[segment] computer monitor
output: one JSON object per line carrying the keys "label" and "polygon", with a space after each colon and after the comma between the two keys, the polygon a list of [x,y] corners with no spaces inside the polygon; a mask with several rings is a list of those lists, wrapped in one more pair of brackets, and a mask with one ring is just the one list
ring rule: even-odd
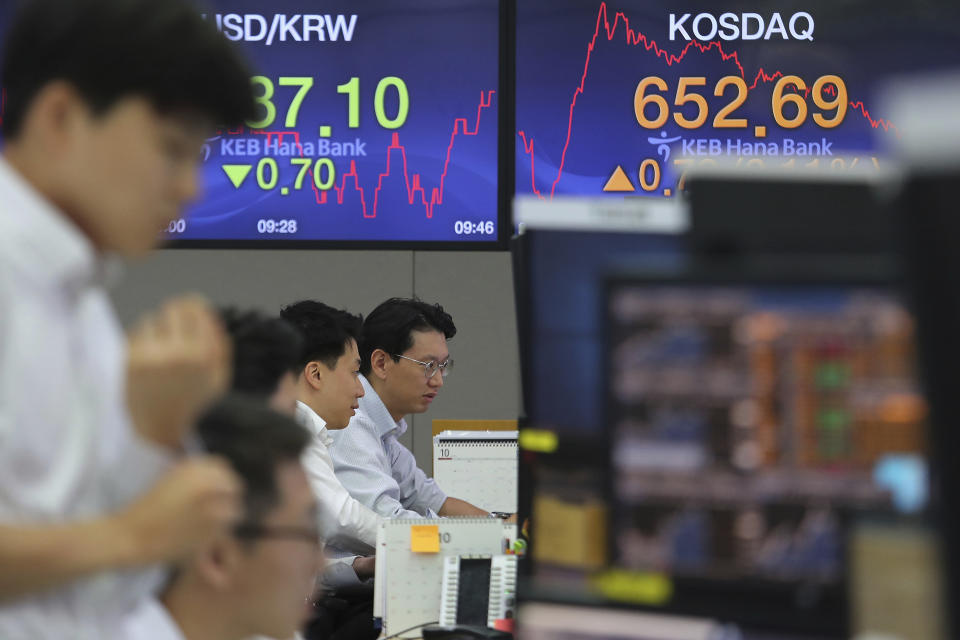
{"label": "computer monitor", "polygon": [[718,3],[706,0],[678,3],[665,0],[517,0],[517,105],[515,141],[517,192],[547,199],[575,195],[616,198],[626,195],[658,199],[675,196],[690,168],[728,159],[744,166],[784,166],[801,175],[807,166],[828,166],[840,175],[852,168],[883,168],[891,164],[883,145],[901,135],[903,122],[883,105],[879,93],[886,79],[960,65],[960,6],[944,0],[919,3],[894,0],[810,0],[799,5],[763,0],[747,3]]}
{"label": "computer monitor", "polygon": [[960,595],[960,517],[960,475],[956,463],[956,453],[960,448],[960,439],[956,426],[960,420],[960,410],[954,380],[960,353],[957,331],[960,324],[960,253],[956,247],[960,235],[960,221],[956,214],[956,196],[960,180],[960,168],[954,148],[951,161],[915,168],[906,182],[898,201],[904,241],[908,289],[917,317],[920,358],[925,386],[930,401],[931,423],[930,435],[933,488],[939,500],[933,516],[939,531],[941,560],[944,571],[944,600],[949,618],[947,637],[956,637],[960,630],[960,611],[948,603],[955,603]]}
{"label": "computer monitor", "polygon": [[[551,433],[521,452],[521,514],[531,517],[531,552],[521,596],[528,600],[596,606],[616,605],[719,619],[774,637],[845,638],[860,620],[850,604],[853,585],[850,545],[860,550],[858,534],[864,523],[926,531],[928,506],[925,410],[913,368],[913,319],[898,291],[901,275],[890,211],[871,196],[852,200],[863,209],[849,214],[850,198],[836,198],[837,192],[869,194],[873,183],[810,180],[794,187],[819,195],[806,205],[819,208],[817,220],[829,221],[768,250],[761,241],[767,231],[776,232],[778,217],[753,215],[765,208],[776,211],[767,183],[740,179],[710,192],[690,187],[692,233],[686,236],[533,229],[518,243],[518,307],[521,317],[527,428]],[[771,376],[788,368],[789,358],[804,355],[814,386],[800,394],[801,383],[783,373],[760,400],[748,377],[759,367],[731,333],[733,326],[780,331],[787,342],[802,334],[807,322],[835,333],[834,344],[795,353],[778,343],[766,352]],[[710,235],[737,229],[741,222],[751,225],[750,241],[716,254]],[[872,212],[885,230],[860,243],[855,228]],[[815,413],[807,404],[828,398],[827,386],[856,388],[831,397],[835,404]],[[616,379],[626,379],[640,397],[627,402],[613,394]],[[768,411],[762,438],[751,424],[760,407]],[[611,300],[630,297],[629,316],[618,316]],[[857,352],[856,368],[843,360]]]}
{"label": "computer monitor", "polygon": [[[511,71],[512,38],[502,38],[509,12],[501,0],[369,0],[354,2],[347,0],[213,0],[197,3],[197,12],[234,44],[251,65],[257,115],[240,127],[215,131],[202,149],[203,196],[182,217],[169,222],[164,237],[178,247],[469,249],[504,249],[510,233],[509,200],[512,195],[512,149],[500,133],[504,126],[512,131],[512,85],[502,77]],[[7,1],[0,6],[0,46],[9,21]],[[509,177],[501,181],[501,163]]]}
{"label": "computer monitor", "polygon": [[[530,545],[529,560],[517,565],[522,576],[537,579],[549,572],[549,580],[538,582],[533,595],[531,582],[526,584],[526,598],[563,600],[581,592],[583,571],[601,567],[605,562],[605,512],[607,455],[603,438],[603,356],[602,278],[608,270],[629,265],[670,271],[680,268],[686,259],[683,237],[675,233],[620,232],[601,222],[574,229],[525,226],[523,233],[512,240],[523,396],[521,435],[537,432],[545,437],[537,448],[521,437],[518,492],[519,515],[531,523],[525,532]],[[521,221],[526,219],[522,206],[516,209]],[[541,532],[562,534],[552,540]]]}
{"label": "computer monitor", "polygon": [[602,434],[602,326],[599,312],[602,292],[597,283],[608,269],[630,265],[666,270],[678,268],[686,258],[683,238],[676,234],[635,232],[625,233],[598,228],[594,230],[529,229],[513,240],[514,268],[521,350],[521,365],[524,411],[543,427],[570,434]]}
{"label": "computer monitor", "polygon": [[892,284],[892,273],[818,268],[795,268],[692,270],[672,278],[636,274],[610,277],[606,289],[606,410],[611,473],[610,566],[631,571],[661,572],[674,582],[671,606],[754,625],[842,637],[849,630],[847,548],[852,525],[864,518],[901,518],[922,514],[927,504],[925,404],[916,375],[914,321]]}
{"label": "computer monitor", "polygon": [[258,73],[253,80],[259,103],[257,120],[238,130],[222,131],[210,141],[204,172],[208,185],[207,196],[169,236],[182,241],[285,246],[326,243],[344,248],[366,246],[413,248],[499,247],[509,231],[498,178],[500,111],[512,108],[509,88],[501,86],[501,3],[497,0],[442,2],[324,2],[245,0],[241,2],[214,1],[207,17],[251,59]]}

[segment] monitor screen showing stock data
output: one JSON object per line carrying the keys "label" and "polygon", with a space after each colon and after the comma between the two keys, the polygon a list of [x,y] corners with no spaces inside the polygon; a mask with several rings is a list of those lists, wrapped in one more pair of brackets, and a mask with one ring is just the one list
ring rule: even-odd
{"label": "monitor screen showing stock data", "polygon": [[883,170],[885,146],[901,133],[884,109],[880,95],[888,80],[960,66],[960,9],[955,3],[873,2],[868,1],[783,3],[543,0],[518,0],[517,23],[516,187],[518,194],[532,194],[548,200],[563,195],[669,197],[683,189],[685,173],[696,166],[721,163],[744,167],[825,167],[837,172]]}
{"label": "monitor screen showing stock data", "polygon": [[[501,6],[498,0],[415,0],[399,3],[383,0],[308,2],[301,0],[212,0],[198,4],[198,11],[240,49],[254,72],[251,81],[257,105],[255,119],[235,129],[217,129],[202,149],[202,196],[181,218],[171,221],[164,235],[177,246],[317,246],[423,248],[498,247],[507,227],[499,176]],[[5,32],[13,11],[0,6],[0,33]]]}
{"label": "monitor screen showing stock data", "polygon": [[304,1],[213,1],[213,11],[206,14],[228,38],[237,42],[256,70],[252,81],[257,99],[257,120],[237,129],[219,131],[204,148],[205,197],[181,220],[172,222],[167,234],[174,240],[389,243],[496,243],[501,228],[498,212],[498,156],[499,4],[494,0],[451,2],[326,2],[321,6]]}
{"label": "monitor screen showing stock data", "polygon": [[[257,105],[255,119],[238,128],[216,130],[202,149],[202,197],[164,231],[166,238],[179,246],[385,246],[413,248],[499,247],[506,210],[499,192],[498,155],[501,9],[498,0],[414,0],[400,4],[383,0],[311,2],[300,0],[212,0],[197,3],[201,14],[237,45],[250,64]],[[4,33],[12,18],[12,7],[1,6],[0,33]]]}

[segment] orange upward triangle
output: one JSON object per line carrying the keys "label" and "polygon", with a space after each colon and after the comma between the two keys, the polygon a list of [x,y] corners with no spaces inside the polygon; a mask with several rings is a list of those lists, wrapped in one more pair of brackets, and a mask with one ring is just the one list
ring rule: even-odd
{"label": "orange upward triangle", "polygon": [[635,188],[619,164],[603,188],[603,192],[634,192]]}

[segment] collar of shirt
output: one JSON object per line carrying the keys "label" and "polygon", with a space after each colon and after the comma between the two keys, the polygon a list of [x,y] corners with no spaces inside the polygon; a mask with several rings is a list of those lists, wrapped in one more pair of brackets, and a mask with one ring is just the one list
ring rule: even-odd
{"label": "collar of shirt", "polygon": [[2,243],[6,258],[21,267],[23,272],[77,294],[90,287],[109,285],[116,281],[120,270],[120,260],[99,255],[92,243],[71,221],[0,156],[0,193],[4,194],[2,217],[6,224],[0,223],[0,229],[5,237]]}
{"label": "collar of shirt", "polygon": [[127,640],[186,640],[178,625],[164,605],[155,598],[151,597],[141,603],[127,621],[125,631]]}
{"label": "collar of shirt", "polygon": [[306,428],[326,446],[329,448],[333,443],[333,439],[326,427],[325,421],[310,407],[306,404],[298,400],[296,408],[296,418],[299,423]]}
{"label": "collar of shirt", "polygon": [[403,417],[400,421],[394,421],[387,408],[366,377],[360,374],[361,383],[364,389],[364,396],[359,399],[360,409],[369,416],[374,423],[382,439],[395,432],[397,436],[403,435],[408,427]]}

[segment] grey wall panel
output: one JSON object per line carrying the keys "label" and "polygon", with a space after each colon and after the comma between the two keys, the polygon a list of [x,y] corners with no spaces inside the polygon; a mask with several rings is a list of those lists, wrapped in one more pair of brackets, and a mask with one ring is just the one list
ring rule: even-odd
{"label": "grey wall panel", "polygon": [[448,347],[456,364],[430,411],[415,418],[413,450],[424,471],[432,473],[431,419],[514,419],[519,415],[521,399],[518,346],[510,253],[503,252],[416,252],[414,262],[414,288],[418,296],[429,302],[439,302],[453,317],[459,331]]}
{"label": "grey wall panel", "polygon": [[508,253],[466,252],[243,250],[161,250],[146,260],[132,265],[112,294],[122,321],[126,324],[172,295],[193,290],[206,296],[215,303],[257,308],[274,313],[285,303],[311,297],[365,315],[387,297],[417,295],[426,300],[441,302],[453,315],[460,332],[450,345],[457,366],[429,413],[411,418],[409,431],[401,440],[412,449],[424,471],[432,473],[431,419],[515,418],[520,408],[519,367],[510,257]]}
{"label": "grey wall panel", "polygon": [[169,296],[187,291],[199,292],[218,304],[231,304],[277,312],[282,305],[305,298],[315,298],[337,307],[346,308],[359,313],[367,313],[379,302],[392,295],[410,295],[412,291],[412,254],[408,251],[311,251],[285,250],[178,250],[161,250],[143,262],[131,264],[113,296],[122,320],[127,324],[144,311],[153,308]]}
{"label": "grey wall panel", "polygon": [[[384,299],[393,296],[410,296],[413,292],[413,254],[409,251],[322,251],[300,250],[196,250],[179,249],[159,251],[146,260],[129,265],[125,276],[112,294],[122,321],[128,325],[144,312],[154,308],[168,297],[185,292],[198,292],[218,304],[260,309],[272,313],[291,302],[308,298],[317,299],[337,307],[365,314]],[[402,439],[409,448],[413,446],[412,430]]]}

